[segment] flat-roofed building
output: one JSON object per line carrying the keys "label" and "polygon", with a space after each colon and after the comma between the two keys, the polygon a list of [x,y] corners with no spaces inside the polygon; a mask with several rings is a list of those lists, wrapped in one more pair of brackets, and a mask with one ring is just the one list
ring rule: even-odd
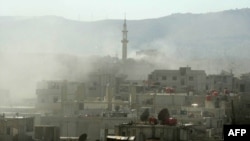
{"label": "flat-roofed building", "polygon": [[4,115],[0,117],[0,140],[3,141],[23,140],[27,141],[31,141],[32,140],[34,121],[34,117],[23,117],[18,115],[20,114],[17,114],[12,117],[6,116]]}
{"label": "flat-roofed building", "polygon": [[167,87],[172,87],[177,92],[187,92],[191,91],[195,93],[201,93],[205,92],[206,88],[206,74],[204,70],[191,70],[191,67],[180,67],[179,70],[155,70],[150,74],[148,76],[148,80],[151,85],[159,86],[158,87],[158,89],[161,89]]}
{"label": "flat-roofed building", "polygon": [[219,92],[222,92],[223,93],[226,89],[228,92],[236,90],[235,89],[235,79],[236,79],[232,73],[224,71],[223,70],[220,74],[208,75],[207,78],[207,84],[206,89],[209,90],[215,90]]}
{"label": "flat-roofed building", "polygon": [[37,98],[36,107],[38,111],[46,113],[59,114],[65,113],[66,114],[76,114],[78,105],[81,105],[84,99],[85,93],[85,87],[84,83],[78,82],[64,81],[60,80],[56,81],[57,80],[53,80],[49,81],[41,81],[37,83],[36,94],[37,94]]}

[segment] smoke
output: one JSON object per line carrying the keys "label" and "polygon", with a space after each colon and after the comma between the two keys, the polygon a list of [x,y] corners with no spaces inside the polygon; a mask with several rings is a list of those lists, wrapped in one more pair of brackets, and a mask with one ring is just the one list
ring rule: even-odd
{"label": "smoke", "polygon": [[[0,74],[0,89],[8,89],[13,99],[36,98],[36,82],[43,80],[63,80],[84,82],[88,78],[88,74],[94,70],[95,66],[94,62],[100,60],[98,56],[110,55],[115,56],[119,50],[121,34],[120,29],[122,27],[114,26],[111,30],[107,28],[103,28],[105,25],[98,25],[98,23],[84,23],[73,21],[69,21],[60,17],[48,16],[42,17],[30,17],[21,18],[11,17],[1,20],[0,47],[0,65],[1,69]],[[103,32],[102,30],[107,30],[107,32]]]}
{"label": "smoke", "polygon": [[77,81],[81,82],[87,79],[87,75],[91,70],[92,66],[91,62],[90,57],[84,56],[80,56],[65,54],[46,54],[38,53],[34,54],[28,53],[2,53],[0,58],[1,58],[0,64],[1,68],[0,75],[0,83],[1,89],[5,89],[10,90],[11,97],[14,99],[32,98],[36,97],[36,82],[43,80],[62,80]]}
{"label": "smoke", "polygon": [[[101,66],[105,66],[105,61],[104,56],[117,57],[121,58],[121,51],[122,27],[123,21],[112,20],[86,23],[84,22],[71,21],[61,18],[44,16],[46,17],[22,18],[10,18],[7,20],[1,20],[0,45],[0,88],[10,90],[11,96],[17,98],[36,97],[35,92],[37,81],[46,80],[62,80],[66,79],[70,81],[84,81],[88,78],[88,73],[94,71]],[[229,15],[222,14],[194,15],[186,14],[173,15],[166,18],[142,21],[127,21],[128,27],[128,58],[127,73],[130,79],[146,79],[148,74],[155,69],[178,69],[179,67],[188,66],[194,69],[205,70],[207,74],[218,74],[221,70],[232,71],[237,75],[250,71],[249,68],[249,34],[249,24],[246,14],[241,17],[234,13]],[[157,55],[137,55],[136,52],[140,50],[148,50],[153,49],[157,50]],[[105,58],[109,61],[112,59]],[[237,21],[235,21],[235,14]]]}

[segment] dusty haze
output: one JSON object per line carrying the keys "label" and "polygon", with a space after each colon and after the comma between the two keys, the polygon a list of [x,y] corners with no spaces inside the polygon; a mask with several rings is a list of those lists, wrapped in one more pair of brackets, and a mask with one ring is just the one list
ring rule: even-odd
{"label": "dusty haze", "polygon": [[[96,65],[92,62],[101,61],[106,56],[117,57],[121,58],[121,50],[122,28],[123,20],[108,20],[93,22],[83,22],[68,20],[60,17],[50,16],[45,16],[41,17],[0,17],[0,89],[9,89],[12,97],[18,99],[35,97],[36,82],[43,80],[62,80],[66,79],[70,81],[85,81],[88,73],[94,71]],[[232,10],[215,13],[201,14],[174,14],[170,16],[160,18],[134,21],[127,20],[128,30],[128,57],[134,60],[130,73],[132,78],[137,75],[137,79],[146,79],[146,74],[150,72],[154,69],[177,69],[182,66],[189,66],[193,69],[200,69],[205,70],[207,74],[212,74],[219,73],[223,70],[229,71],[231,70],[237,75],[244,73],[250,72],[249,65],[250,53],[250,35],[249,31],[250,27],[250,9],[241,9],[239,10]],[[159,51],[159,55],[153,57],[145,56],[137,56],[135,52],[139,50],[145,50],[147,49],[155,49]],[[135,64],[143,64],[140,66]]]}

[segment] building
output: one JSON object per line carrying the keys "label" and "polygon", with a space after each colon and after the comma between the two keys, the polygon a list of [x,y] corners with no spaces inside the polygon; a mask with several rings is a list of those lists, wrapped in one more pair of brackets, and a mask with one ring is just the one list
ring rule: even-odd
{"label": "building", "polygon": [[79,137],[81,134],[86,133],[90,141],[91,140],[97,140],[104,141],[107,134],[108,135],[114,135],[115,125],[117,125],[121,124],[125,122],[129,122],[133,119],[132,118],[124,117],[97,117],[93,116],[85,117],[72,117],[52,116],[42,116],[41,118],[41,122],[39,126],[43,125],[50,126],[55,126],[59,128],[60,130],[60,137],[66,137],[64,138],[71,137]]}
{"label": "building", "polygon": [[115,95],[119,93],[119,87],[121,83],[122,83],[125,78],[125,76],[123,75],[119,75],[112,69],[116,69],[114,68],[108,68],[108,70],[102,70],[95,72],[93,72],[89,74],[89,78],[86,83],[86,97],[90,98],[98,97],[102,99],[103,100],[105,96],[106,92],[106,90],[107,86],[111,87]]}
{"label": "building", "polygon": [[237,82],[238,82],[236,87],[237,87],[238,92],[239,92],[243,94],[249,94],[250,92],[250,73],[245,73],[247,74],[242,74],[238,80]]}
{"label": "building", "polygon": [[184,127],[177,126],[157,125],[136,124],[134,124],[130,125],[126,124],[115,125],[115,135],[120,136],[135,136],[135,139],[138,141],[164,141],[168,140],[173,141],[187,141],[191,139],[191,137],[190,133],[191,129],[183,126]]}
{"label": "building", "polygon": [[170,87],[174,88],[176,92],[189,92],[191,91],[197,94],[200,94],[205,92],[206,88],[206,74],[204,70],[191,70],[191,68],[189,67],[182,67],[178,70],[155,70],[150,74],[148,76],[148,80],[150,84],[150,85],[154,85],[158,90],[166,87]]}
{"label": "building", "polygon": [[231,103],[226,107],[227,109],[227,115],[228,115],[230,119],[232,124],[250,124],[250,95],[248,94],[240,94],[233,96],[229,99],[229,103]]}
{"label": "building", "polygon": [[81,104],[84,98],[85,92],[85,88],[84,83],[78,82],[58,81],[40,81],[42,82],[38,82],[36,91],[37,97],[37,101],[36,106],[37,110],[41,112],[41,113],[52,114],[58,114],[69,115],[69,114],[73,115],[78,114],[79,109],[76,107],[80,107]]}
{"label": "building", "polygon": [[11,141],[15,140],[22,141],[32,141],[33,131],[34,122],[34,118],[32,117],[23,117],[16,114],[15,116],[11,117],[7,117],[4,115],[3,114],[0,118],[0,139],[2,141]]}
{"label": "building", "polygon": [[235,81],[236,78],[235,78],[233,74],[225,71],[223,71],[219,74],[213,75],[208,75],[207,78],[207,84],[206,88],[208,91],[213,90],[215,90],[222,93],[225,91],[223,90],[228,90],[229,92],[234,91],[236,90]]}
{"label": "building", "polygon": [[34,137],[33,137],[35,141],[51,141],[51,140],[55,141],[59,141],[60,139],[60,131],[59,127],[51,125],[35,125],[34,128]]}

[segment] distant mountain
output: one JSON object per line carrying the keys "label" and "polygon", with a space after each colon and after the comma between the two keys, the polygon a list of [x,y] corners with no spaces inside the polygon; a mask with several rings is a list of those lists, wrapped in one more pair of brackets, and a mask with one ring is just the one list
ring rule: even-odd
{"label": "distant mountain", "polygon": [[[127,20],[129,44],[128,49],[129,53],[142,49],[159,49],[169,55],[180,55],[186,59],[191,58],[220,57],[223,55],[233,57],[243,56],[248,57],[250,33],[250,9],[240,9],[236,10],[231,10],[213,13],[199,14],[193,14],[189,13],[181,14],[173,14],[169,16],[154,19],[138,20]],[[0,17],[0,50],[5,51],[44,52],[52,52],[63,53],[67,52],[83,54],[105,54],[110,55],[121,54],[121,48],[122,28],[123,20],[106,20],[94,22],[85,22],[68,20],[60,17],[52,16],[44,16],[42,17]]]}
{"label": "distant mountain", "polygon": [[[83,78],[82,73],[86,74],[90,69],[86,62],[91,62],[88,59],[74,56],[98,55],[105,56],[114,56],[117,54],[121,59],[121,42],[122,36],[123,20],[107,20],[91,22],[76,21],[54,16],[43,16],[39,17],[0,17],[0,86],[6,89],[17,86],[21,88],[14,91],[18,92],[27,93],[27,88],[35,88],[34,83],[39,80],[51,78]],[[211,13],[198,14],[186,13],[177,13],[169,16],[152,19],[138,20],[131,20],[127,19],[128,33],[128,55],[130,58],[143,59],[151,63],[155,64],[156,67],[150,69],[177,69],[182,66],[189,66],[193,69],[200,69],[205,70],[207,74],[218,73],[222,70],[231,71],[237,75],[250,71],[250,9],[237,9]],[[136,56],[135,52],[141,50],[146,50],[148,49],[157,49],[160,53],[156,56]],[[140,68],[146,73],[152,70],[144,69],[148,67],[135,67],[137,77],[141,72]],[[53,56],[56,53],[65,55]],[[134,71],[131,68],[131,75]]]}

